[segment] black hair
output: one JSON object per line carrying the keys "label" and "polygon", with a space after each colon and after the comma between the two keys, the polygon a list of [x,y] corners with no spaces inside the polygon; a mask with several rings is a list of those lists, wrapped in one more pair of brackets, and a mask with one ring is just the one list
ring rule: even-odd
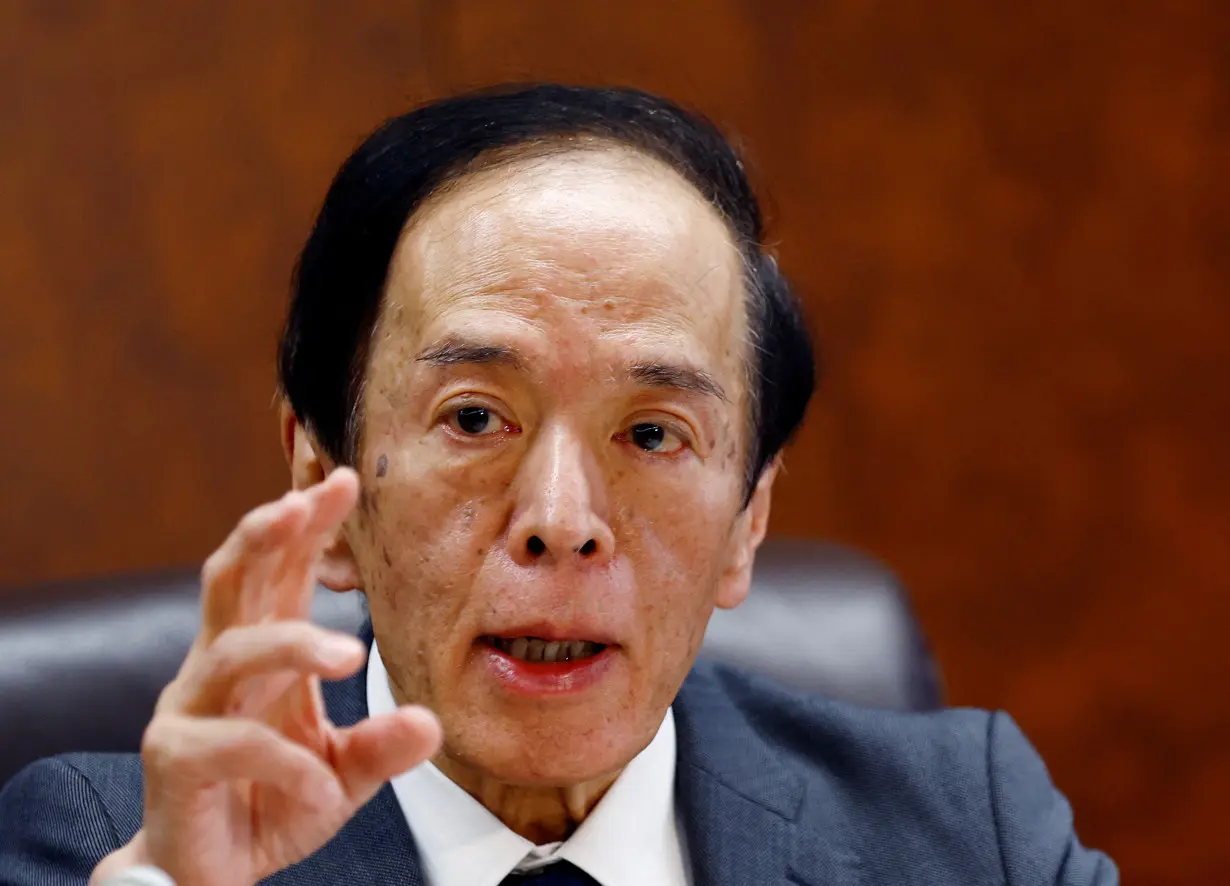
{"label": "black hair", "polygon": [[762,213],[737,152],[710,121],[663,98],[635,89],[535,84],[489,89],[435,101],[384,122],[344,162],[332,183],[298,261],[287,320],[279,348],[279,381],[295,414],[335,462],[349,464],[358,459],[362,398],[371,338],[381,310],[389,264],[410,216],[438,189],[492,158],[519,150],[568,148],[582,139],[627,146],[670,166],[702,194],[729,226],[745,267],[751,350],[749,357],[750,431],[745,477],[745,504],[757,480],[801,423],[815,383],[815,359],[799,303],[773,258],[765,251]]}

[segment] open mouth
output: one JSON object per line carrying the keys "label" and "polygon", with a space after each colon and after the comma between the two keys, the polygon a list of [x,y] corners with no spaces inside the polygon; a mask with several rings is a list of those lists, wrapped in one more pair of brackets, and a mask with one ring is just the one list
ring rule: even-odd
{"label": "open mouth", "polygon": [[485,642],[514,659],[532,663],[555,663],[576,661],[592,658],[600,653],[606,648],[605,644],[582,640],[572,640],[554,641],[533,637],[507,638],[488,636],[483,638]]}

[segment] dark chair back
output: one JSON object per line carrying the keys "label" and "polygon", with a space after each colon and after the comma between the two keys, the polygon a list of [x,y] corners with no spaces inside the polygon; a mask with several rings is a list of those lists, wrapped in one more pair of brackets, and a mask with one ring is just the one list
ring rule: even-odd
{"label": "dark chair back", "polygon": [[[197,570],[73,582],[66,586],[43,585],[5,593],[0,615],[0,784],[35,759],[71,750],[136,750],[159,693],[175,674],[198,628],[199,584]],[[834,545],[810,541],[769,540],[757,560],[753,592],[743,607],[714,615],[701,654],[747,667],[807,690],[868,705],[910,710],[935,708],[941,703],[937,670],[900,587],[883,567],[866,557]],[[341,630],[357,631],[365,616],[360,596],[318,590],[314,613],[316,621]]]}

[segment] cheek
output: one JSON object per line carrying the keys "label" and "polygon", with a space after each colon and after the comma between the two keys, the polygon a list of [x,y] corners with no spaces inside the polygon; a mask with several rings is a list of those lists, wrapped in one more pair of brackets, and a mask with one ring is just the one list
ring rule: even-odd
{"label": "cheek", "polygon": [[725,441],[722,433],[710,455],[703,459],[689,455],[679,459],[679,464],[643,465],[615,472],[613,479],[614,497],[618,504],[616,518],[630,519],[638,525],[638,532],[673,539],[682,551],[711,546],[713,537],[729,528],[739,504],[742,472],[736,443]]}
{"label": "cheek", "polygon": [[370,598],[383,598],[388,611],[410,608],[417,623],[428,623],[438,614],[454,620],[467,602],[467,591],[490,548],[492,531],[490,516],[499,511],[498,502],[491,501],[508,487],[489,469],[460,470],[442,462],[428,441],[401,442],[386,437],[367,446],[364,475],[363,522],[355,552]]}
{"label": "cheek", "polygon": [[738,505],[738,486],[728,470],[721,469],[717,457],[706,464],[697,463],[628,484],[620,500],[627,503],[620,508],[621,524],[617,530],[617,542],[635,563],[642,621],[649,640],[660,656],[690,655],[698,645],[714,603],[719,580],[726,564],[730,533]]}

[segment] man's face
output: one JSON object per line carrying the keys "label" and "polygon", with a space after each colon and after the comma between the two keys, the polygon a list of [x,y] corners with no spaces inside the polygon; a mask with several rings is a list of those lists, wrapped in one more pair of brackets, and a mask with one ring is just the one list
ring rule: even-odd
{"label": "man's face", "polygon": [[714,604],[733,607],[746,594],[746,556],[759,540],[748,510],[741,509],[747,436],[746,327],[740,259],[724,223],[674,171],[623,149],[595,149],[515,162],[469,176],[437,196],[412,218],[391,264],[385,307],[375,333],[367,376],[360,472],[365,493],[346,530],[371,607],[375,633],[398,700],[426,704],[441,718],[449,757],[504,782],[564,786],[616,772],[651,740],[694,659]]}

